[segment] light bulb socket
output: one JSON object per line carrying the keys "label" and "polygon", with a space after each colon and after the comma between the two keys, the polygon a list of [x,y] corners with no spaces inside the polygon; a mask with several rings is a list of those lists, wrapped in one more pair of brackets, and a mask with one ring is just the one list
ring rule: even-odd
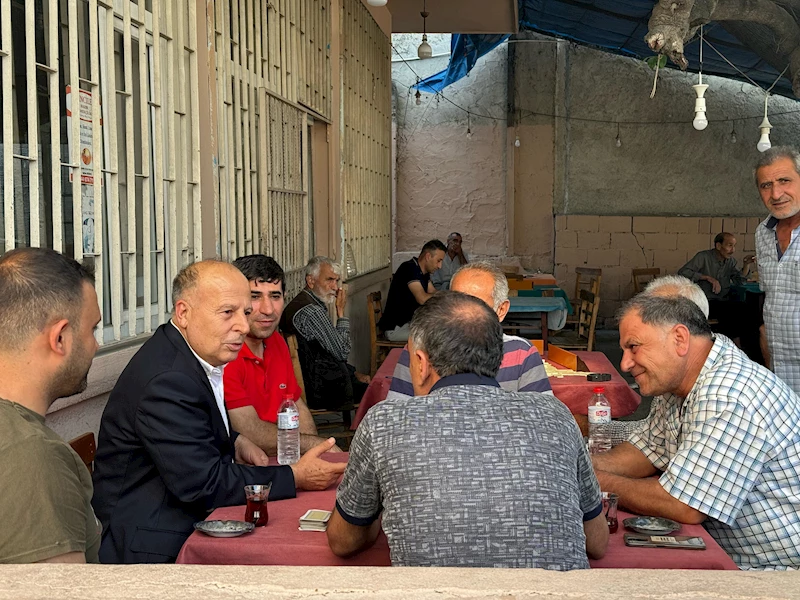
{"label": "light bulb socket", "polygon": [[704,98],[704,94],[706,90],[710,87],[706,84],[699,83],[701,84],[696,84],[692,86],[695,91],[696,94],[698,99]]}

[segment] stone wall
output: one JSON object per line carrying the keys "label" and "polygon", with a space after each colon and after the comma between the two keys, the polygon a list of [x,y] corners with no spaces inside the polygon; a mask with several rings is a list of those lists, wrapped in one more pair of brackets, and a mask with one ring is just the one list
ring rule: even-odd
{"label": "stone wall", "polygon": [[714,236],[723,231],[732,233],[738,238],[735,256],[740,267],[744,256],[755,252],[754,240],[755,230],[762,218],[758,216],[733,218],[575,215],[560,215],[555,218],[555,273],[558,283],[572,294],[575,286],[575,266],[599,267],[603,269],[600,312],[598,326],[615,327],[613,316],[622,303],[633,295],[632,268],[659,267],[662,274],[673,274],[699,251],[712,248]]}

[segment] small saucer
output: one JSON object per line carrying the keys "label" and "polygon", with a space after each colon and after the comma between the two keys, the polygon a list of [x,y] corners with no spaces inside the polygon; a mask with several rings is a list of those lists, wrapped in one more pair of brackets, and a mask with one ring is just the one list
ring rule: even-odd
{"label": "small saucer", "polygon": [[647,535],[665,535],[681,529],[681,525],[675,521],[666,518],[645,516],[627,518],[623,522],[624,526],[639,533]]}
{"label": "small saucer", "polygon": [[212,520],[198,522],[194,524],[194,528],[198,531],[214,537],[220,537],[224,538],[231,537],[236,537],[253,531],[255,527],[254,523],[249,523],[244,521],[230,520]]}

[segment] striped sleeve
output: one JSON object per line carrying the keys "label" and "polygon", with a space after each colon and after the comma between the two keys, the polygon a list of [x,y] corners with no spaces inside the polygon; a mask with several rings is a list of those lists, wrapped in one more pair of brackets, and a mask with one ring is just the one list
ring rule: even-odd
{"label": "striped sleeve", "polygon": [[393,373],[390,389],[385,400],[401,399],[415,396],[409,368],[410,362],[410,357],[407,348],[403,349]]}

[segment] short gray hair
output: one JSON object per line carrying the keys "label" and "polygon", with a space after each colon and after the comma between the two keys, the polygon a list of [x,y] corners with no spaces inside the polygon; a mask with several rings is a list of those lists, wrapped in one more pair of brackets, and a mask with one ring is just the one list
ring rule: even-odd
{"label": "short gray hair", "polygon": [[472,373],[488,377],[496,377],[503,357],[503,340],[502,329],[496,314],[481,300],[470,295],[454,291],[443,291],[437,293],[416,310],[410,324],[409,342],[416,349],[426,353],[433,369],[441,377],[464,373]]}
{"label": "short gray hair", "polygon": [[326,264],[331,267],[335,274],[340,275],[341,273],[341,268],[340,264],[333,261],[329,258],[324,256],[315,256],[309,260],[305,268],[305,276],[311,276],[316,279],[319,275],[322,265]]}
{"label": "short gray hair", "polygon": [[795,171],[800,175],[800,152],[793,147],[784,145],[771,147],[760,155],[753,171],[753,177],[757,186],[758,184],[757,173],[760,168],[771,165],[784,158],[789,159],[793,162]]}
{"label": "short gray hair", "polygon": [[[707,319],[710,311],[708,298],[700,287],[687,278],[679,275],[667,275],[662,277],[656,278],[649,282],[642,293],[646,295],[657,295],[663,297],[670,295],[680,296],[688,299],[697,304]],[[672,288],[673,294],[664,294],[658,292],[663,292],[667,288]]]}
{"label": "short gray hair", "polygon": [[458,269],[451,280],[451,284],[453,279],[458,275],[471,271],[475,271],[491,275],[494,281],[492,292],[493,307],[495,311],[508,299],[509,287],[507,278],[503,272],[496,266],[486,261],[475,261],[467,264]]}
{"label": "short gray hair", "polygon": [[624,304],[617,315],[620,322],[631,312],[637,312],[642,322],[648,325],[671,327],[680,324],[685,326],[691,335],[712,339],[713,334],[707,319],[703,314],[699,306],[693,301],[681,296],[658,296],[642,292]]}

